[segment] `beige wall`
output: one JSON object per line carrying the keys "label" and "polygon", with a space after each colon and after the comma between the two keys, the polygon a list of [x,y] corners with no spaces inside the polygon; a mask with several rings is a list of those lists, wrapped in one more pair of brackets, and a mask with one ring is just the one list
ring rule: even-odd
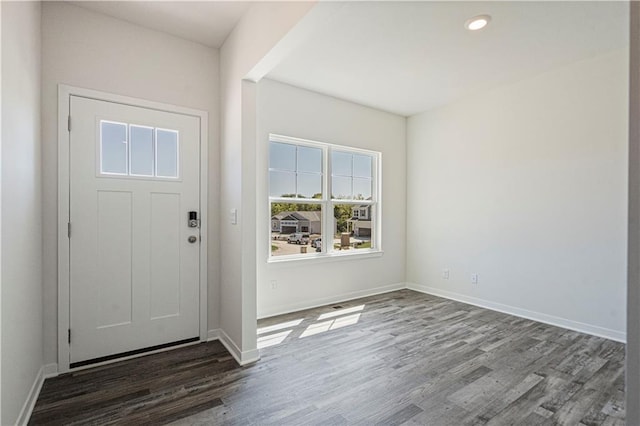
{"label": "beige wall", "polygon": [[[624,49],[569,65],[511,85],[499,87],[410,118],[408,126],[408,191],[407,280],[429,291],[497,309],[620,340],[625,339],[628,89],[628,50]],[[450,269],[450,280],[441,279],[442,269]],[[479,283],[471,285],[471,273],[479,273]]]}
{"label": "beige wall", "polygon": [[628,272],[627,307],[628,311],[627,324],[626,383],[626,422],[630,425],[640,424],[640,3],[631,1],[630,66],[630,103],[629,126],[629,209],[628,232]]}
{"label": "beige wall", "polygon": [[30,397],[35,397],[43,372],[43,317],[41,256],[42,252],[41,149],[40,105],[41,35],[41,5],[36,2],[2,2],[2,46],[2,99],[1,230],[1,281],[2,285],[1,306],[1,384],[2,398],[0,423],[6,426],[25,419],[28,408],[24,405]]}

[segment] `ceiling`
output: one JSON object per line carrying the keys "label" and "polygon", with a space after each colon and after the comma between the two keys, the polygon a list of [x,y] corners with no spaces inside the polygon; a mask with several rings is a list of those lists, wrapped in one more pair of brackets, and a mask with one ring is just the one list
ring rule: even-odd
{"label": "ceiling", "polygon": [[240,19],[253,3],[246,1],[72,1],[71,3],[84,8],[130,22],[144,27],[163,32],[212,47],[219,48]]}
{"label": "ceiling", "polygon": [[[335,3],[332,18],[313,31],[311,36],[273,69],[267,76],[272,79],[406,116],[422,112],[488,88],[516,81],[583,59],[595,56],[628,45],[628,2],[472,2],[359,2]],[[491,14],[492,22],[484,29],[473,33],[464,28],[464,21],[479,14]]]}
{"label": "ceiling", "polygon": [[[628,45],[628,3],[615,1],[588,2],[538,1],[533,2],[513,1],[484,2],[480,1],[323,1],[320,7],[313,8],[309,15],[322,8],[324,19],[302,19],[300,26],[309,25],[302,33],[306,36],[267,74],[268,78],[406,116],[414,115],[495,86],[511,83],[564,65]],[[218,48],[242,16],[255,3],[240,1],[73,1],[76,5],[139,25]],[[484,30],[469,32],[462,26],[467,19],[478,14],[490,14],[493,20]]]}

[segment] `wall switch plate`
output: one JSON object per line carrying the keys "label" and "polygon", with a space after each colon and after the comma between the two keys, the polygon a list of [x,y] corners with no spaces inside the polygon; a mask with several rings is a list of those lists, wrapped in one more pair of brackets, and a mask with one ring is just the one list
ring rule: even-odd
{"label": "wall switch plate", "polygon": [[442,272],[442,279],[447,280],[449,279],[449,269],[443,269]]}
{"label": "wall switch plate", "polygon": [[276,280],[272,280],[270,281],[271,285],[271,289],[275,290],[276,288],[277,290],[277,282]]}
{"label": "wall switch plate", "polygon": [[478,278],[479,278],[478,274],[474,273],[472,274],[471,275],[471,283],[474,284],[478,284]]}
{"label": "wall switch plate", "polygon": [[233,208],[234,209],[231,209],[229,214],[230,222],[232,225],[236,225],[237,223],[237,209]]}

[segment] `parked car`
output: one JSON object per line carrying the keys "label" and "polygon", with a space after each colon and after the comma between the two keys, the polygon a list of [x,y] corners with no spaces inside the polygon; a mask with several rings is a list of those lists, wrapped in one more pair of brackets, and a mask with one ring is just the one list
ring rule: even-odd
{"label": "parked car", "polygon": [[290,245],[292,243],[306,245],[309,243],[309,239],[310,237],[308,233],[293,233],[295,234],[290,234],[287,240],[287,241]]}
{"label": "parked car", "polygon": [[321,248],[322,241],[321,243],[322,238],[316,238],[311,241],[311,246],[314,248]]}

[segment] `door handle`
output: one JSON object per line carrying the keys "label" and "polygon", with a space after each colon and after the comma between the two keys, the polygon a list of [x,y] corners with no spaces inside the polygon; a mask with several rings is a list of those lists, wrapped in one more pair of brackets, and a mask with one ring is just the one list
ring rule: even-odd
{"label": "door handle", "polygon": [[197,236],[193,235],[192,235],[188,237],[188,242],[193,244],[193,243],[197,242]]}

